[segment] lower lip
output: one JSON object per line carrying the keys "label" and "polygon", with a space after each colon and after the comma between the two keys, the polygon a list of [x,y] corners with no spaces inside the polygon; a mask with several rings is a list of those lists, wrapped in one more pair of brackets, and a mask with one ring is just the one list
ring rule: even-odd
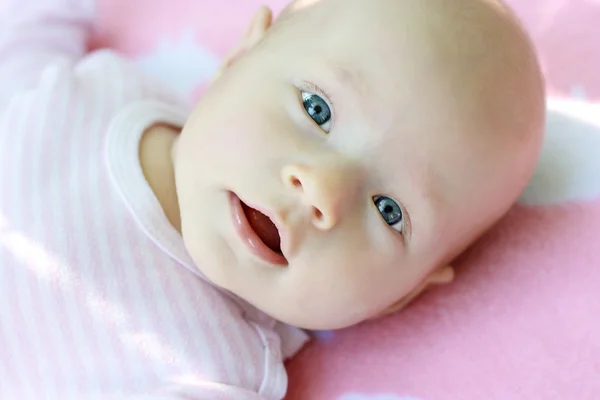
{"label": "lower lip", "polygon": [[241,201],[238,196],[231,192],[230,193],[230,200],[233,222],[236,230],[239,236],[252,253],[267,263],[284,266],[287,265],[287,261],[284,256],[276,253],[266,246],[251,227],[247,219],[242,207]]}

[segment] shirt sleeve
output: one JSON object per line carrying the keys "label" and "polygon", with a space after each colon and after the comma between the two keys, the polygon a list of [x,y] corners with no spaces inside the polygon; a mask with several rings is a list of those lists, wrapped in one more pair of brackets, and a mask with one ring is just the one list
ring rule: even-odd
{"label": "shirt sleeve", "polygon": [[8,2],[0,16],[0,108],[16,93],[30,88],[36,85],[46,68],[52,64],[64,62],[74,62],[86,54],[88,41],[95,17],[95,0],[4,0]]}

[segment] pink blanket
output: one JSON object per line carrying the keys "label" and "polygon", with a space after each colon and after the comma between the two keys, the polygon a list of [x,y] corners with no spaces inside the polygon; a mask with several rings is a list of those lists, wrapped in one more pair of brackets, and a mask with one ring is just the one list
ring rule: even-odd
{"label": "pink blanket", "polygon": [[[510,2],[524,19],[537,44],[544,66],[551,96],[548,132],[541,163],[519,206],[458,262],[460,274],[455,285],[429,294],[406,311],[386,319],[342,331],[315,333],[316,340],[289,363],[290,379],[289,399],[400,400],[562,399],[600,400],[600,201],[600,26],[600,2],[596,0],[514,0]],[[241,34],[251,13],[260,2],[256,0],[101,0],[102,22],[96,45],[114,47],[136,60],[143,69],[166,82],[193,101],[217,66],[219,60]],[[276,12],[283,4],[283,0],[270,0]]]}

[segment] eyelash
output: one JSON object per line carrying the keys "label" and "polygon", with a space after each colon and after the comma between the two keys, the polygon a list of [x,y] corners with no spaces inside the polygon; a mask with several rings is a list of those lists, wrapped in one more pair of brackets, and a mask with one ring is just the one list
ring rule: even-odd
{"label": "eyelash", "polygon": [[328,103],[331,113],[331,130],[335,124],[335,118],[336,116],[334,100],[332,98],[331,94],[327,91],[314,83],[309,81],[305,81],[302,90],[309,92],[313,92],[321,97]]}

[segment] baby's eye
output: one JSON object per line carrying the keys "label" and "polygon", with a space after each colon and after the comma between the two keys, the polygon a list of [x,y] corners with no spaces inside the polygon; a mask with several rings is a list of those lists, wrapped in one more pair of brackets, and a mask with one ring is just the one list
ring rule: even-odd
{"label": "baby's eye", "polygon": [[373,199],[376,206],[379,212],[386,223],[394,229],[400,232],[404,231],[403,230],[403,212],[401,207],[396,201],[391,198],[384,196],[375,196]]}
{"label": "baby's eye", "polygon": [[325,100],[319,96],[308,92],[302,91],[302,98],[304,107],[308,115],[312,118],[314,122],[318,125],[327,133],[329,133],[332,114],[330,108]]}

